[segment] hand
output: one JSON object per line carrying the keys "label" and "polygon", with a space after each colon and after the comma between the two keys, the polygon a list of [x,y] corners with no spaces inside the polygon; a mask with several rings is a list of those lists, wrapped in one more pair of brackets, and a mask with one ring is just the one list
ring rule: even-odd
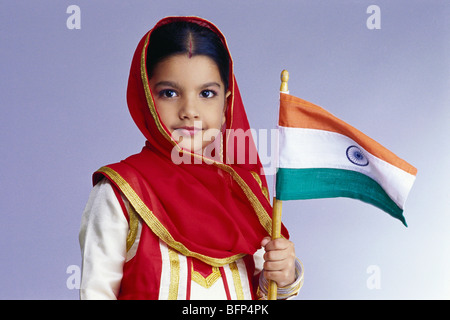
{"label": "hand", "polygon": [[278,287],[284,287],[292,284],[295,280],[295,260],[296,258],[294,244],[290,241],[284,238],[279,238],[272,241],[270,237],[266,237],[261,241],[261,246],[264,247],[266,252],[263,257],[265,261],[263,266],[263,270],[265,278],[276,282]]}

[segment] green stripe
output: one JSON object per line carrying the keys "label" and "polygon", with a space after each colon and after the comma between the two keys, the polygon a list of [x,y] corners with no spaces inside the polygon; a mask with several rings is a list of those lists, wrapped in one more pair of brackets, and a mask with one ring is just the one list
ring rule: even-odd
{"label": "green stripe", "polygon": [[276,197],[280,200],[297,200],[327,198],[342,197],[357,199],[375,206],[386,212],[395,218],[399,219],[407,227],[403,214],[403,210],[394,202],[377,182],[371,178],[361,173],[355,171],[339,169],[322,168],[304,169],[295,169],[279,168],[276,177]]}

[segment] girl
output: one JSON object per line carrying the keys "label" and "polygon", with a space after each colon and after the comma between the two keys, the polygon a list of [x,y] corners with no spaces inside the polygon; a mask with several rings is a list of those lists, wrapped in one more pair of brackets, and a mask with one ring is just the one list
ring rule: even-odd
{"label": "girl", "polygon": [[82,280],[80,294],[82,299],[248,299],[265,298],[268,280],[276,281],[278,285],[278,299],[284,299],[296,295],[302,283],[301,264],[296,260],[294,247],[284,226],[282,230],[283,237],[272,241],[270,237],[272,208],[268,199],[267,187],[260,160],[236,161],[243,152],[247,155],[257,152],[252,140],[242,144],[229,132],[245,132],[250,128],[234,76],[232,62],[224,36],[212,23],[198,17],[168,17],[160,21],[140,41],[132,61],[127,93],[128,106],[133,119],[147,141],[141,152],[120,162],[100,168],[93,176],[94,185],[82,218],[80,240],[83,262]]}

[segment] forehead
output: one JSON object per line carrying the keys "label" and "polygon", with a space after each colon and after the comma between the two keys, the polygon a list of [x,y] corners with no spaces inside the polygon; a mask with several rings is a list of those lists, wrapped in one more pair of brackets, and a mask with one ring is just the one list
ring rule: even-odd
{"label": "forehead", "polygon": [[215,62],[209,57],[201,55],[189,57],[187,54],[180,54],[171,56],[159,62],[154,69],[150,82],[165,81],[175,81],[184,85],[204,83],[214,81],[223,84],[221,79],[219,70]]}

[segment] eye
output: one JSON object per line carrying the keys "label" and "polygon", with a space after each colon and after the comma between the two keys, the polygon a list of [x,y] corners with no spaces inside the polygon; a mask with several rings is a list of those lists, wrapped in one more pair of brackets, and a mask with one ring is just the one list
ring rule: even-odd
{"label": "eye", "polygon": [[216,92],[212,90],[203,90],[202,92],[201,90],[200,96],[203,98],[214,98],[212,97],[216,96]]}
{"label": "eye", "polygon": [[176,91],[169,89],[164,89],[159,92],[159,96],[163,98],[172,98],[177,96],[177,95]]}

